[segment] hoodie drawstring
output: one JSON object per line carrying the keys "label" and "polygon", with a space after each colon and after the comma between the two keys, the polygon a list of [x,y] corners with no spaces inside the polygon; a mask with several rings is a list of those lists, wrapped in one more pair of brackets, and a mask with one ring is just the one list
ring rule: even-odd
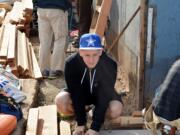
{"label": "hoodie drawstring", "polygon": [[[93,77],[91,74],[91,70],[89,70],[90,84],[90,91],[92,94],[93,91],[92,90],[95,76],[96,72],[96,68],[93,73]],[[81,85],[83,82],[84,78],[87,71],[87,68],[85,68],[82,79],[81,80]]]}
{"label": "hoodie drawstring", "polygon": [[93,77],[92,78],[91,71],[92,70],[89,70],[90,82],[90,92],[92,93],[93,92],[92,89],[94,81],[96,70],[96,68],[93,73]]}
{"label": "hoodie drawstring", "polygon": [[81,85],[83,82],[84,78],[87,71],[87,68],[85,68],[83,76],[81,80]]}

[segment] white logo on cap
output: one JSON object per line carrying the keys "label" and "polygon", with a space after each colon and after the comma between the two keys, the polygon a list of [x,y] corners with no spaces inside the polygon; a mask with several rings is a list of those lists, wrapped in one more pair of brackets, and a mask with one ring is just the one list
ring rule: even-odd
{"label": "white logo on cap", "polygon": [[86,40],[88,43],[87,47],[88,46],[95,46],[94,42],[97,40],[93,40],[91,36],[88,40]]}

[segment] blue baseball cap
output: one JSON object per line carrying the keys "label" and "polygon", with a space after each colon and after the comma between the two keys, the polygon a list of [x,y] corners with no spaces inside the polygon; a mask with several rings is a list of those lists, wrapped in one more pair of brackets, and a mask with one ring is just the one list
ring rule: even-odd
{"label": "blue baseball cap", "polygon": [[80,39],[80,41],[79,45],[80,43],[79,48],[81,50],[91,50],[102,49],[103,47],[101,44],[101,40],[100,36],[96,34],[89,33],[87,34],[83,34]]}

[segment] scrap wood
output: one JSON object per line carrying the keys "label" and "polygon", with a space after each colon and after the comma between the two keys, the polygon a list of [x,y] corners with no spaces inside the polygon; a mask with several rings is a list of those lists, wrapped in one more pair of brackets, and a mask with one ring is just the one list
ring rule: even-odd
{"label": "scrap wood", "polygon": [[108,121],[112,127],[113,128],[142,128],[144,124],[143,117],[139,117],[125,116],[120,116],[119,118]]}
{"label": "scrap wood", "polygon": [[2,42],[0,52],[0,58],[5,59],[7,59],[8,48],[9,42],[9,38],[11,30],[10,28],[10,24],[5,24],[4,28],[4,32],[2,38]]}

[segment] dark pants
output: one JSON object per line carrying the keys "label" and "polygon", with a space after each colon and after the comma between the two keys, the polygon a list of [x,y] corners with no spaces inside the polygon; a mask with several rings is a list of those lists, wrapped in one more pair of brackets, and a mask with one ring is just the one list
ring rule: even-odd
{"label": "dark pants", "polygon": [[92,0],[77,0],[77,9],[79,17],[79,37],[82,37],[80,36],[86,33],[89,33],[90,25],[91,25],[92,13]]}

